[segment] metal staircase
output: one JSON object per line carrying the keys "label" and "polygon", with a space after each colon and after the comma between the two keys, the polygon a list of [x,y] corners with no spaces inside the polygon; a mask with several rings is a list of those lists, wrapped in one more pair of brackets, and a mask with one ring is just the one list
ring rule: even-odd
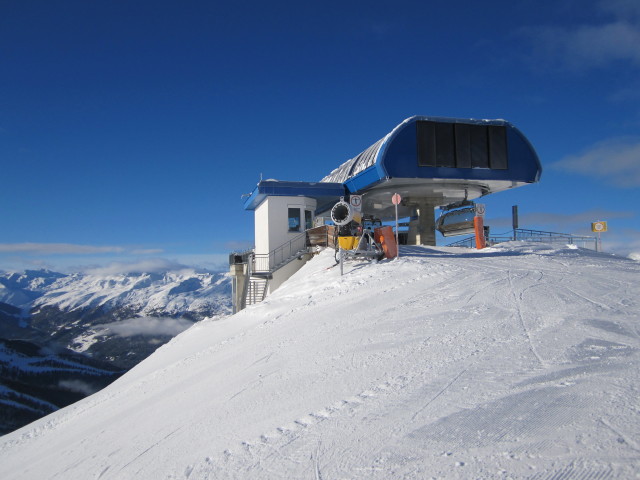
{"label": "metal staircase", "polygon": [[[243,309],[247,306],[256,304],[264,300],[268,291],[269,281],[275,272],[287,265],[291,262],[310,252],[315,246],[330,246],[333,241],[333,227],[323,226],[308,230],[266,254],[255,254],[253,250],[238,254],[231,254],[234,262],[246,264],[246,276],[241,304],[237,310]],[[233,310],[236,311],[236,305]]]}
{"label": "metal staircase", "polygon": [[269,278],[260,276],[254,276],[250,277],[247,285],[247,289],[245,299],[245,306],[252,305],[256,304],[260,302],[265,298],[268,286]]}

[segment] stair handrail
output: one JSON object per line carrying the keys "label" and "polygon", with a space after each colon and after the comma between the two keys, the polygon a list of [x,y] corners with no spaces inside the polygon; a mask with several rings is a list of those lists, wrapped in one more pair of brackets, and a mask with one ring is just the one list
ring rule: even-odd
{"label": "stair handrail", "polygon": [[[255,277],[264,279],[265,283],[259,301],[264,300],[272,273],[281,268],[304,253],[308,252],[313,246],[331,246],[331,242],[334,241],[332,226],[322,226],[309,229],[273,250],[267,254],[256,254],[254,249],[239,253],[231,253],[230,258],[230,264],[246,264],[246,275],[241,298],[240,310],[245,309],[248,303],[253,304],[258,303],[256,285],[254,281]],[[288,251],[288,257],[284,258],[284,251]],[[282,258],[281,263],[276,263],[277,258]],[[234,305],[234,314],[237,311]]]}
{"label": "stair handrail", "polygon": [[[253,272],[258,273],[267,273],[271,274],[277,270],[283,267],[304,253],[308,252],[310,247],[322,244],[329,245],[329,229],[327,225],[306,230],[300,234],[272,250],[267,254],[256,254],[255,250],[252,256],[253,266]],[[324,229],[324,242],[319,242],[310,240],[312,234],[316,235]]]}

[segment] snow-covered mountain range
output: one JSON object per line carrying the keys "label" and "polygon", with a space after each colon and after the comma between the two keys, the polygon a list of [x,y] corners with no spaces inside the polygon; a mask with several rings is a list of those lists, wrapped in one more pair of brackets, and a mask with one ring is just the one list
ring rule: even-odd
{"label": "snow-covered mountain range", "polygon": [[342,277],[330,251],[322,252],[261,303],[218,321],[202,321],[185,331],[102,391],[0,438],[0,478],[11,479],[247,479],[338,478],[361,479],[626,479],[640,476],[640,328],[640,263],[633,260],[574,248],[512,242],[480,251],[448,248],[402,247],[400,259],[377,263],[347,262]]}
{"label": "snow-covered mountain range", "polygon": [[227,274],[182,269],[147,272],[97,270],[89,273],[64,274],[43,270],[14,273],[0,273],[0,418],[0,435],[80,399],[106,385],[148,356],[160,346],[196,322],[205,318],[216,319],[228,315],[231,309],[230,280]]}
{"label": "snow-covered mountain range", "polygon": [[146,273],[133,272],[119,273],[100,271],[67,275],[44,270],[0,274],[0,337],[47,343],[54,342],[73,351],[86,353],[94,358],[110,362],[120,368],[130,368],[174,336],[203,318],[218,318],[231,312],[230,281],[228,274],[196,271],[191,269]]}
{"label": "snow-covered mountain range", "polygon": [[0,435],[5,434],[100,390],[117,378],[124,372],[106,363],[98,361],[65,349],[45,347],[22,340],[8,340],[0,338]]}

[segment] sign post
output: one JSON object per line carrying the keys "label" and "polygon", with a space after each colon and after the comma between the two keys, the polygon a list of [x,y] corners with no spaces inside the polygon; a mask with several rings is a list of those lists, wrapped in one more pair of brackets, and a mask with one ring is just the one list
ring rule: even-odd
{"label": "sign post", "polygon": [[362,202],[362,196],[360,195],[351,195],[349,201],[350,201],[350,205],[353,209],[353,210],[357,212],[361,212]]}
{"label": "sign post", "polygon": [[608,229],[606,221],[598,221],[592,223],[591,226],[592,232],[598,233],[596,248],[597,253],[602,251],[601,236],[601,232],[607,232]]}
{"label": "sign post", "polygon": [[397,257],[401,256],[400,255],[399,240],[399,236],[398,232],[399,228],[398,223],[398,206],[403,198],[397,193],[395,193],[392,197],[392,202],[395,206],[395,233],[397,249],[398,250]]}
{"label": "sign post", "polygon": [[350,195],[349,203],[351,208],[354,213],[353,217],[356,222],[360,223],[362,219],[361,210],[362,212],[362,195]]}

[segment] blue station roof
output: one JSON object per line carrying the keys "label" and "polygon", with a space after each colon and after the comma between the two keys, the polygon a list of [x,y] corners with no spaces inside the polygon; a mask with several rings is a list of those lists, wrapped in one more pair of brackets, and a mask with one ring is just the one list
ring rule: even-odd
{"label": "blue station roof", "polygon": [[431,205],[444,205],[466,199],[471,200],[485,195],[540,181],[542,169],[538,156],[529,141],[516,127],[504,120],[485,120],[414,116],[405,120],[382,138],[359,154],[345,162],[318,183],[261,181],[245,204],[245,209],[254,210],[268,195],[307,196],[318,200],[317,214],[331,207],[339,197],[354,194],[363,195],[362,211],[386,220],[394,216],[394,207],[390,200],[394,193],[399,193],[403,199],[399,215],[411,215],[415,207],[426,202]]}
{"label": "blue station roof", "polygon": [[[407,119],[382,138],[358,155],[339,166],[320,181],[327,182],[343,182],[351,193],[356,193],[379,182],[393,178],[409,178],[487,180],[504,180],[525,183],[533,183],[539,180],[542,170],[537,154],[530,143],[518,129],[505,120],[482,120],[416,116]],[[499,149],[499,159],[494,156]]]}
{"label": "blue station roof", "polygon": [[330,209],[340,197],[346,196],[346,190],[343,183],[329,182],[301,182],[281,181],[271,179],[260,181],[252,193],[245,202],[244,207],[247,210],[254,210],[269,196],[299,196],[313,198],[317,200],[319,209],[325,209],[324,204],[330,204]]}
{"label": "blue station roof", "polygon": [[444,205],[466,199],[472,200],[485,195],[540,181],[542,169],[538,156],[528,139],[515,127],[505,120],[485,120],[414,116],[405,120],[386,135],[358,155],[345,162],[324,178],[323,182],[342,182],[350,194],[363,194],[362,209],[384,219],[395,216],[391,198],[394,193],[399,193],[403,198],[400,214],[410,215],[413,208],[420,204]]}

